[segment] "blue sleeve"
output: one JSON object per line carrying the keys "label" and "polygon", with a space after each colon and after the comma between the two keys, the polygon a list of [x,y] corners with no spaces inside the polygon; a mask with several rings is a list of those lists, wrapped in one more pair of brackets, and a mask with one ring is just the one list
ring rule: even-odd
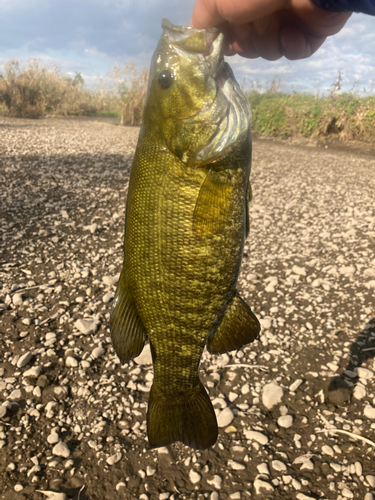
{"label": "blue sleeve", "polygon": [[312,0],[314,4],[321,8],[321,9],[333,12],[360,12],[372,15],[375,15],[375,0]]}

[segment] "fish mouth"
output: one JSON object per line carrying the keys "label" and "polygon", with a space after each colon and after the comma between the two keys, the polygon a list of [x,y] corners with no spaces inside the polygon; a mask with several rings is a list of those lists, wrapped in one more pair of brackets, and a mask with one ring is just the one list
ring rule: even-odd
{"label": "fish mouth", "polygon": [[224,35],[219,27],[202,30],[192,27],[176,26],[166,19],[162,19],[163,38],[178,50],[183,51],[189,56],[196,54],[201,62],[204,69],[208,74],[212,82],[216,87],[216,95],[213,101],[203,107],[195,114],[183,120],[185,125],[188,126],[200,121],[208,122],[213,125],[214,131],[208,142],[191,156],[188,152],[180,159],[190,167],[195,167],[209,161],[216,161],[227,155],[240,140],[249,137],[250,129],[251,110],[248,100],[238,84],[228,63],[224,62]]}
{"label": "fish mouth", "polygon": [[186,52],[191,53],[201,54],[204,58],[211,76],[217,80],[222,74],[224,66],[224,36],[220,28],[216,27],[208,29],[198,29],[193,27],[189,27],[174,25],[167,19],[162,20],[163,35],[166,41]]}

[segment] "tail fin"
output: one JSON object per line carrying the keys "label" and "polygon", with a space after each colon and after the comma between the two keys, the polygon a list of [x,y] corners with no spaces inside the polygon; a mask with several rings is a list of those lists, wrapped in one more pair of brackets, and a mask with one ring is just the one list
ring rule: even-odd
{"label": "tail fin", "polygon": [[151,389],[149,401],[147,420],[148,428],[148,437],[150,445],[154,447],[165,446],[177,441],[182,441],[184,444],[196,449],[205,449],[215,445],[218,433],[216,417],[210,399],[201,382],[188,393],[177,397],[172,397],[168,398],[154,390],[154,385]]}

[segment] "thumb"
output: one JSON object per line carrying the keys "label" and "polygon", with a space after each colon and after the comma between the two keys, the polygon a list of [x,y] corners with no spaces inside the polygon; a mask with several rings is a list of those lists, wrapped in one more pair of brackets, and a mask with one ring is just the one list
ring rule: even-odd
{"label": "thumb", "polygon": [[221,24],[224,20],[217,9],[217,5],[215,0],[197,0],[193,11],[190,23],[192,27],[200,29],[207,29]]}

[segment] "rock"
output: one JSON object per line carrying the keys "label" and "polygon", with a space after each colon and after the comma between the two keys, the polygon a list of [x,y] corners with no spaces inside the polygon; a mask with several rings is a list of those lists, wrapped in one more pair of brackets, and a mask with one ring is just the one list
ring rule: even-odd
{"label": "rock", "polygon": [[286,472],[287,470],[287,469],[286,465],[282,462],[278,460],[273,460],[271,463],[273,469],[279,472]]}
{"label": "rock", "polygon": [[306,271],[305,267],[301,267],[297,265],[294,265],[292,268],[292,272],[297,275],[302,276],[306,276]]}
{"label": "rock", "polygon": [[255,441],[260,444],[262,445],[266,445],[269,441],[268,437],[260,432],[248,430],[247,432],[245,429],[244,434],[246,438],[246,439]]}
{"label": "rock", "polygon": [[219,428],[223,428],[228,426],[234,419],[235,417],[232,411],[229,407],[222,409],[217,418],[217,423]]}
{"label": "rock", "polygon": [[91,354],[91,356],[93,359],[97,359],[105,354],[105,352],[106,352],[104,348],[99,346],[99,347],[94,348]]}
{"label": "rock", "polygon": [[281,403],[283,395],[283,390],[280,386],[272,382],[267,384],[263,387],[262,396],[262,402],[264,406],[268,409],[270,409],[276,405]]}
{"label": "rock", "polygon": [[277,421],[279,426],[283,428],[290,428],[293,424],[293,417],[290,415],[283,415],[285,416],[280,416]]}
{"label": "rock", "polygon": [[20,400],[22,396],[21,390],[19,389],[14,389],[9,396],[9,400],[14,401]]}
{"label": "rock", "polygon": [[6,417],[5,416],[7,412],[7,407],[5,405],[1,405],[0,408],[0,418]]}
{"label": "rock", "polygon": [[31,352],[28,352],[21,356],[20,356],[17,362],[17,367],[20,368],[24,367],[25,366],[30,362],[33,356]]}
{"label": "rock", "polygon": [[357,384],[354,389],[353,391],[353,395],[356,399],[360,400],[364,398],[367,394],[366,388],[360,384]]}
{"label": "rock", "polygon": [[324,385],[324,393],[327,400],[336,406],[342,406],[349,402],[351,397],[351,389],[341,377],[338,376],[328,380]]}
{"label": "rock", "polygon": [[153,467],[149,466],[147,466],[146,471],[147,476],[149,476],[149,477],[154,475],[156,471],[157,470]]}
{"label": "rock", "polygon": [[220,490],[221,488],[222,482],[222,478],[218,475],[214,475],[213,479],[209,480],[207,478],[207,483],[215,488],[215,489]]}
{"label": "rock", "polygon": [[345,487],[344,487],[341,492],[342,496],[346,498],[354,498],[354,494],[353,493],[349,488]]}
{"label": "rock", "polygon": [[257,495],[261,495],[268,494],[274,492],[274,487],[269,483],[261,479],[257,478],[255,480],[253,485],[255,490],[255,494]]}
{"label": "rock", "polygon": [[358,375],[358,377],[364,379],[368,380],[372,378],[373,378],[374,374],[371,370],[361,367],[359,367],[357,371]]}
{"label": "rock", "polygon": [[68,356],[65,361],[66,366],[69,367],[76,367],[78,366],[78,362],[77,359],[71,356]]}
{"label": "rock", "polygon": [[313,497],[306,495],[302,493],[298,493],[296,496],[297,500],[315,500],[315,497]]}
{"label": "rock", "polygon": [[364,416],[370,419],[375,419],[375,408],[370,405],[366,405],[363,411]]}
{"label": "rock", "polygon": [[292,392],[295,392],[300,386],[303,382],[303,380],[301,379],[297,379],[289,386],[289,390]]}
{"label": "rock", "polygon": [[265,318],[259,318],[259,322],[261,327],[261,330],[269,330],[272,326],[272,319],[267,317],[263,317]]}
{"label": "rock", "polygon": [[59,442],[59,435],[55,432],[51,432],[51,433],[47,438],[47,442],[50,444],[54,444]]}
{"label": "rock", "polygon": [[233,460],[229,459],[227,463],[227,466],[231,468],[233,470],[244,470],[246,469],[245,465],[242,464]]}
{"label": "rock", "polygon": [[109,456],[106,461],[108,465],[112,466],[113,465],[117,463],[121,460],[122,456],[122,452],[118,452],[113,455]]}
{"label": "rock", "polygon": [[118,274],[114,276],[104,276],[102,279],[103,283],[109,286],[111,286],[116,285],[119,279],[119,274]]}
{"label": "rock", "polygon": [[102,299],[103,303],[107,303],[111,301],[113,299],[114,295],[114,293],[112,292],[108,292],[104,294]]}
{"label": "rock", "polygon": [[375,488],[375,475],[366,475],[366,477],[365,477],[368,484],[373,488]]}
{"label": "rock", "polygon": [[148,365],[152,364],[152,360],[150,348],[150,344],[146,344],[143,349],[143,350],[140,355],[133,360],[136,364],[141,365]]}
{"label": "rock", "polygon": [[364,498],[364,500],[374,500],[374,498],[372,494],[373,493],[368,492],[368,494],[367,492]]}
{"label": "rock", "polygon": [[18,485],[17,483],[14,487],[14,491],[18,492],[23,490],[23,486],[22,485],[18,483]]}
{"label": "rock", "polygon": [[33,378],[38,378],[42,370],[42,367],[40,366],[35,366],[25,371],[23,374],[24,377]]}
{"label": "rock", "polygon": [[80,333],[85,334],[83,335],[93,334],[97,331],[98,327],[98,323],[96,320],[92,319],[79,319],[74,323],[74,327],[78,329]]}
{"label": "rock", "polygon": [[22,293],[18,293],[14,294],[12,299],[13,305],[18,306],[22,305],[23,301]]}
{"label": "rock", "polygon": [[322,452],[327,455],[332,456],[334,456],[334,450],[328,445],[323,445],[322,448]]}
{"label": "rock", "polygon": [[349,276],[353,275],[355,273],[356,269],[353,265],[349,265],[351,266],[341,266],[339,269],[339,273],[344,275]]}
{"label": "rock", "polygon": [[60,441],[60,442],[56,444],[53,448],[52,453],[57,456],[63,457],[64,458],[68,458],[70,455],[70,451],[68,447],[64,442]]}
{"label": "rock", "polygon": [[193,469],[191,469],[189,473],[189,479],[192,484],[197,484],[201,479],[201,475]]}

